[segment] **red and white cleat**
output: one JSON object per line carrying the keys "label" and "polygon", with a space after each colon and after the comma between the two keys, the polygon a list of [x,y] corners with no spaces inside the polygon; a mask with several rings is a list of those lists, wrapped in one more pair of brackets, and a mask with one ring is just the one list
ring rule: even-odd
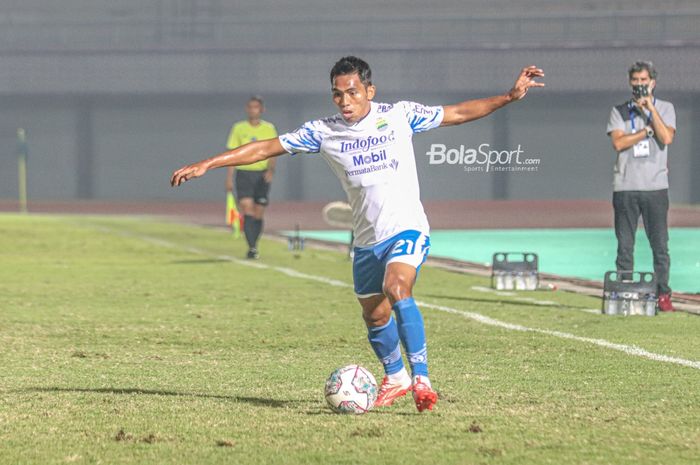
{"label": "red and white cleat", "polygon": [[388,376],[384,377],[377,396],[374,406],[379,407],[386,407],[391,406],[396,399],[406,395],[411,389],[411,381],[407,374],[406,379],[403,383],[402,381],[390,380]]}
{"label": "red and white cleat", "polygon": [[413,391],[413,397],[418,411],[422,412],[426,410],[432,410],[438,399],[437,393],[432,388],[428,379],[419,375],[414,378],[412,389]]}

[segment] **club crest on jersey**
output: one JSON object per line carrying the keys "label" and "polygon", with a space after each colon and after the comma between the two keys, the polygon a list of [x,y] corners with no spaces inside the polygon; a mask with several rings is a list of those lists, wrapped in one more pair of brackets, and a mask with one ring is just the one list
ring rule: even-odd
{"label": "club crest on jersey", "polygon": [[379,131],[383,131],[387,129],[388,128],[388,124],[386,120],[383,118],[381,117],[376,120],[376,127]]}

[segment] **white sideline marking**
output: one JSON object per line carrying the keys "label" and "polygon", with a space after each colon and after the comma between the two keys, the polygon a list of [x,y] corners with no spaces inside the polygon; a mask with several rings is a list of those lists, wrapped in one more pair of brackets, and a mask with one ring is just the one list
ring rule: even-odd
{"label": "white sideline marking", "polygon": [[471,289],[474,290],[481,292],[492,293],[501,296],[515,296],[517,295],[513,292],[496,290],[488,287],[480,286],[472,286]]}
{"label": "white sideline marking", "polygon": [[273,266],[249,260],[240,259],[227,255],[215,255],[198,248],[189,246],[183,246],[163,239],[145,235],[131,233],[126,231],[93,225],[88,225],[95,229],[104,232],[142,240],[149,243],[171,249],[178,249],[190,253],[232,262],[240,265],[260,269],[271,269],[280,272],[289,276],[298,278],[318,281],[332,286],[343,287],[354,287],[345,282],[308,274],[286,267]]}
{"label": "white sideline marking", "polygon": [[[516,293],[512,292],[496,290],[488,287],[480,286],[472,286],[471,289],[476,291],[494,294],[500,296],[508,296],[517,297],[512,301],[517,301],[531,303],[542,306],[559,306],[559,303],[547,300],[540,300],[530,297],[518,297]],[[594,314],[601,314],[600,309],[590,309],[574,307],[566,307],[574,310]]]}
{"label": "white sideline marking", "polygon": [[482,286],[472,286],[471,289],[481,292],[490,293],[500,296],[510,296],[515,297],[514,301],[533,303],[537,305],[544,306],[555,306],[560,305],[556,302],[545,300],[541,300],[530,297],[524,296],[518,296],[517,293],[505,291],[501,291],[486,287]]}
{"label": "white sideline marking", "polygon": [[[527,327],[522,325],[502,321],[474,312],[465,311],[449,307],[420,301],[416,301],[417,305],[435,310],[457,315],[491,326],[514,331],[529,332],[581,342],[621,352],[633,356],[645,358],[655,361],[675,364],[700,370],[700,361],[696,361],[654,353],[636,346],[616,343],[601,339],[578,336],[573,334],[559,331]],[[267,265],[262,263],[239,259],[225,255],[216,255],[197,248],[184,246],[163,239],[97,226],[92,227],[104,232],[139,239],[150,243],[168,248],[177,249],[200,255],[221,259],[245,266],[261,269],[271,269],[285,274],[292,277],[315,281],[338,287],[352,288],[353,286],[344,282],[323,277],[304,273],[289,268]]]}
{"label": "white sideline marking", "polygon": [[473,312],[464,311],[452,308],[424,302],[417,302],[420,306],[449,313],[460,315],[484,324],[511,330],[525,332],[532,332],[587,343],[610,349],[616,350],[631,355],[646,358],[656,361],[676,364],[696,369],[700,369],[700,361],[695,361],[653,353],[636,346],[614,343],[606,340],[579,336],[565,332],[526,327],[518,324],[508,323]]}

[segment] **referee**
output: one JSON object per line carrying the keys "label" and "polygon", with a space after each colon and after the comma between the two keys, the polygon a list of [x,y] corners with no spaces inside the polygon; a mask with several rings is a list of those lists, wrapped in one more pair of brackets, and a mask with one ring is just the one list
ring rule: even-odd
{"label": "referee", "polygon": [[[226,192],[232,192],[234,184],[233,180],[235,171],[235,184],[238,207],[244,217],[243,228],[249,249],[247,253],[247,259],[257,259],[259,255],[257,248],[257,243],[263,229],[263,219],[265,208],[269,202],[268,196],[276,162],[274,158],[246,165],[228,168],[226,179]],[[274,125],[261,119],[265,107],[261,96],[253,96],[248,101],[246,105],[247,120],[241,121],[234,124],[230,132],[227,143],[227,149],[231,150],[251,142],[272,139],[278,137]]]}

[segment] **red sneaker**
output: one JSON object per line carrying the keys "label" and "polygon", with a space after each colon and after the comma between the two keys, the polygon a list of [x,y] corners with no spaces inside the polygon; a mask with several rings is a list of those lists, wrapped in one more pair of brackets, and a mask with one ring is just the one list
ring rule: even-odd
{"label": "red sneaker", "polygon": [[412,389],[413,391],[413,397],[417,408],[419,412],[423,412],[425,410],[432,410],[438,399],[437,391],[436,393],[429,384],[424,382],[423,377],[419,375],[415,377]]}
{"label": "red sneaker", "polygon": [[667,294],[660,294],[658,298],[658,306],[660,311],[665,312],[674,312],[675,310],[672,303],[670,294],[666,293]]}
{"label": "red sneaker", "polygon": [[386,407],[391,406],[396,399],[406,395],[411,389],[411,385],[410,378],[407,377],[407,383],[403,383],[389,380],[388,376],[385,376],[380,387],[374,406],[377,407]]}

